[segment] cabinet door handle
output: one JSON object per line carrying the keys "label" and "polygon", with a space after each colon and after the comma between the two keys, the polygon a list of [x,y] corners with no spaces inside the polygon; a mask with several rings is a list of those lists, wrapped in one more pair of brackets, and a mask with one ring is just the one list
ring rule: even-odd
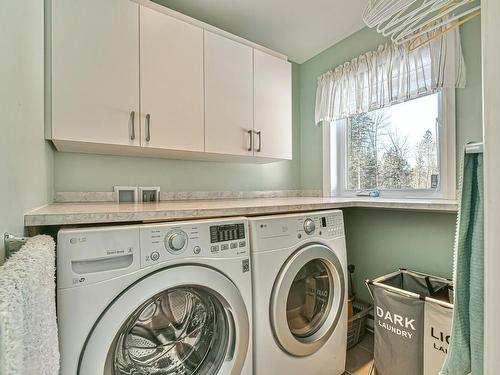
{"label": "cabinet door handle", "polygon": [[130,116],[131,125],[131,129],[130,140],[135,140],[135,111],[131,111]]}
{"label": "cabinet door handle", "polygon": [[256,150],[256,152],[261,152],[262,146],[262,131],[257,131],[256,133],[258,137],[258,146]]}
{"label": "cabinet door handle", "polygon": [[253,132],[252,130],[248,130],[248,132],[247,132],[249,136],[249,149],[248,147],[247,151],[252,151],[253,147]]}
{"label": "cabinet door handle", "polygon": [[149,142],[151,139],[150,124],[151,120],[151,116],[152,115],[148,114],[146,116],[146,142]]}

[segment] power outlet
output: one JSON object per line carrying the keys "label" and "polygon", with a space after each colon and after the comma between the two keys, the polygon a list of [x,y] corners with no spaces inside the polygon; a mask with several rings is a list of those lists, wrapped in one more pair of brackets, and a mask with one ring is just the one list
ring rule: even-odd
{"label": "power outlet", "polygon": [[116,200],[120,203],[134,203],[138,201],[138,191],[137,187],[131,186],[115,186],[114,189],[116,196]]}
{"label": "power outlet", "polygon": [[158,202],[160,199],[160,187],[139,187],[139,196],[140,202],[146,203],[147,202]]}

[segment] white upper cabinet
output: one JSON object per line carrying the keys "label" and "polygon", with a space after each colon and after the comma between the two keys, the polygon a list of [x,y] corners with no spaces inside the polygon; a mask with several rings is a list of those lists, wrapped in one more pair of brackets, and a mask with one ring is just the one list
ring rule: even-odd
{"label": "white upper cabinet", "polygon": [[82,1],[52,0],[52,54],[51,109],[52,119],[51,136],[53,140],[73,141],[125,145],[140,145],[139,116],[139,4],[130,1],[116,0],[88,0]]}
{"label": "white upper cabinet", "polygon": [[140,37],[140,62],[142,142],[144,146],[164,149],[190,151],[204,151],[203,66],[203,29],[151,9],[141,6]]}
{"label": "white upper cabinet", "polygon": [[291,63],[284,60],[258,50],[254,50],[254,120],[255,142],[255,155],[266,158],[285,159],[292,159],[292,90]]}
{"label": "white upper cabinet", "polygon": [[51,20],[48,48],[50,69],[47,76],[47,138],[52,140],[59,151],[197,159],[250,161],[262,163],[280,159],[292,159],[291,88],[291,65],[280,55],[237,37],[148,1],[112,0],[46,0]]}
{"label": "white upper cabinet", "polygon": [[253,155],[251,144],[253,125],[253,48],[205,30],[205,40],[204,44],[205,52],[205,152],[235,155]]}

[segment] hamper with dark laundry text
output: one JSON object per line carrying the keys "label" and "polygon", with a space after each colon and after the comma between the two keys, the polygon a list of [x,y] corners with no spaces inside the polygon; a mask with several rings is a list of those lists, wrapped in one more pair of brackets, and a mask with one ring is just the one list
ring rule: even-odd
{"label": "hamper with dark laundry text", "polygon": [[374,301],[374,363],[370,374],[385,375],[438,375],[447,353],[451,331],[451,326],[453,307],[453,286],[451,280],[405,269],[402,269],[371,281],[365,281]]}

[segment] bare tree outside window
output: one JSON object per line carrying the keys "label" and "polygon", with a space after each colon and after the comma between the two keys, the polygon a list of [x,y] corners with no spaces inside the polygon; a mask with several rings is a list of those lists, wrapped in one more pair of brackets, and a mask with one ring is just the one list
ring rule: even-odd
{"label": "bare tree outside window", "polygon": [[348,190],[381,189],[381,190],[428,189],[435,188],[432,180],[436,181],[439,175],[437,132],[438,104],[438,94],[432,95],[351,117],[348,122],[347,133],[347,177],[346,186]]}

